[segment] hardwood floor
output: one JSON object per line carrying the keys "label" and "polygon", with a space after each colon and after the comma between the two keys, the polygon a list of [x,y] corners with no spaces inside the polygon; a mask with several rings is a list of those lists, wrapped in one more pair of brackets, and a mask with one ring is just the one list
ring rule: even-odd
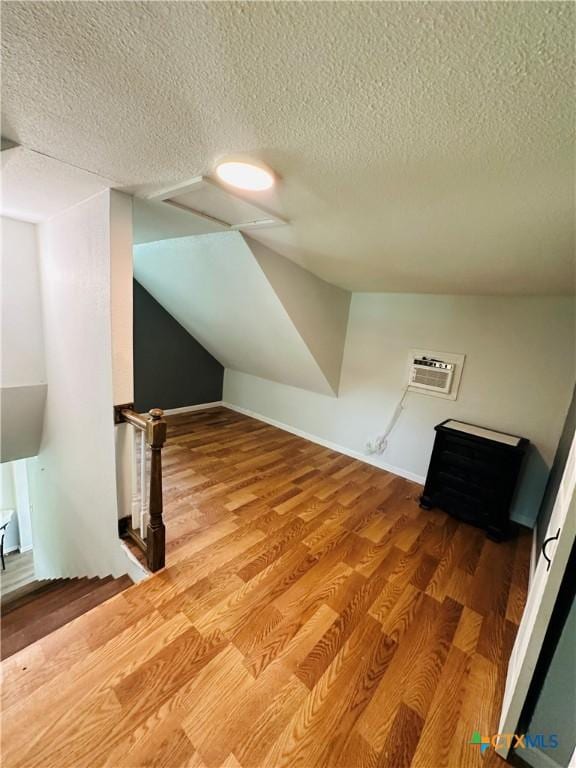
{"label": "hardwood floor", "polygon": [[507,662],[526,596],[530,536],[497,545],[480,532],[441,513],[419,510],[417,485],[229,411],[216,409],[172,419],[164,461],[168,535],[168,567],[153,578],[134,586],[3,663],[3,758],[5,768],[172,766],[195,768],[254,768],[258,766],[429,768],[505,765],[499,758],[470,744],[473,732],[495,733]]}

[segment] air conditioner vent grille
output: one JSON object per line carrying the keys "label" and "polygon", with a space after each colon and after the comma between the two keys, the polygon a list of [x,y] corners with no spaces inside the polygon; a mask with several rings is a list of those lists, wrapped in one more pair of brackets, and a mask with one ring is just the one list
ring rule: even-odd
{"label": "air conditioner vent grille", "polygon": [[442,393],[449,393],[455,366],[454,364],[446,361],[427,357],[413,358],[410,376],[410,386]]}
{"label": "air conditioner vent grille", "polygon": [[433,371],[418,369],[416,367],[411,384],[424,385],[444,390],[451,376],[450,372],[446,371]]}

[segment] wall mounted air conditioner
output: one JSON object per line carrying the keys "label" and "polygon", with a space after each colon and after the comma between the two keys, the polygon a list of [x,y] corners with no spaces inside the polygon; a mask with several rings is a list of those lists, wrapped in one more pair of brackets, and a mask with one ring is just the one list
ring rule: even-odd
{"label": "wall mounted air conditioner", "polygon": [[414,358],[411,368],[410,381],[410,386],[442,393],[449,393],[453,377],[455,365],[448,362],[424,356]]}
{"label": "wall mounted air conditioner", "polygon": [[408,388],[412,391],[456,400],[465,356],[462,354],[433,352],[429,350],[411,350],[408,383]]}

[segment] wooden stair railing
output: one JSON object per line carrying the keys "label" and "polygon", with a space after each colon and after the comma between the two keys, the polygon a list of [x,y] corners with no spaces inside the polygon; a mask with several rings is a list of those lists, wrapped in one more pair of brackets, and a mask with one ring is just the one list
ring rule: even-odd
{"label": "wooden stair railing", "polygon": [[128,423],[143,433],[145,442],[149,447],[151,452],[150,469],[150,477],[148,495],[148,521],[145,540],[130,526],[126,527],[125,532],[146,555],[148,568],[153,572],[162,569],[165,565],[165,527],[163,519],[162,474],[162,451],[166,438],[167,424],[163,417],[163,411],[158,408],[151,409],[147,414],[143,415],[136,412],[129,406],[115,406],[115,423]]}

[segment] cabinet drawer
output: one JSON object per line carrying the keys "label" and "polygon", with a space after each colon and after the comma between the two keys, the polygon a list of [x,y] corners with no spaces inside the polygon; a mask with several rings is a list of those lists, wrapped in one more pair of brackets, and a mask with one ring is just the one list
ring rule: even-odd
{"label": "cabinet drawer", "polygon": [[513,458],[513,454],[505,448],[497,444],[486,445],[478,441],[475,441],[465,437],[460,437],[453,435],[443,434],[441,440],[441,445],[442,449],[453,454],[473,460],[482,464],[493,465],[501,462],[508,465]]}
{"label": "cabinet drawer", "polygon": [[440,491],[436,492],[433,497],[435,505],[458,518],[476,525],[486,525],[489,519],[489,507],[480,501],[449,487],[443,487]]}
{"label": "cabinet drawer", "polygon": [[465,476],[460,476],[454,472],[449,472],[440,470],[437,475],[437,479],[439,487],[448,489],[483,504],[498,504],[499,488],[487,484],[475,483]]}
{"label": "cabinet drawer", "polygon": [[466,476],[472,481],[482,485],[500,484],[502,480],[510,475],[510,467],[506,462],[488,463],[486,461],[472,458],[458,454],[446,449],[441,449],[438,455],[439,467],[447,471],[451,471],[460,476]]}

